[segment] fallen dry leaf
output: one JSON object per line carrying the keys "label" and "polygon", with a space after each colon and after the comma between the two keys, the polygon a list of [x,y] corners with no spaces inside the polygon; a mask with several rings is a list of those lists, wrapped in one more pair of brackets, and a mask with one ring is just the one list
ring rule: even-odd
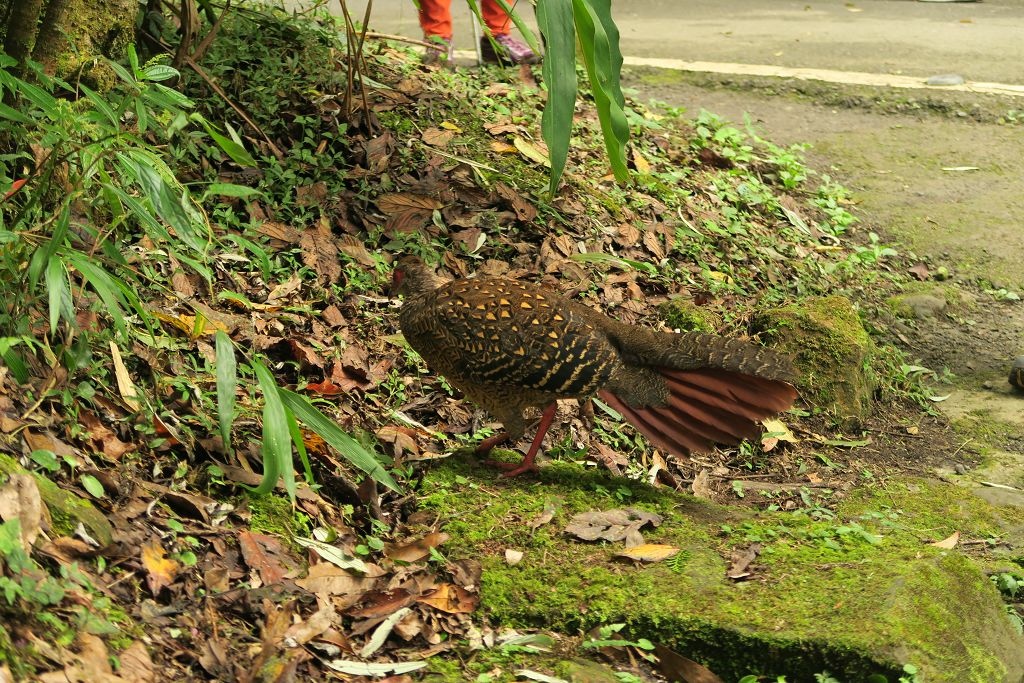
{"label": "fallen dry leaf", "polygon": [[280,582],[295,570],[295,562],[287,555],[287,551],[278,539],[269,535],[254,533],[247,530],[241,530],[238,534],[239,548],[248,567],[256,572],[264,585],[270,585]]}
{"label": "fallen dry leaf", "polygon": [[546,501],[542,512],[535,517],[529,524],[531,529],[536,529],[551,522],[558,510],[562,501],[558,498],[554,498]]}
{"label": "fallen dry leaf", "polygon": [[[342,253],[348,256],[362,265],[369,267],[374,267],[376,262],[363,242],[353,235],[344,235],[338,239],[338,246]],[[332,324],[328,319],[329,324]]]}
{"label": "fallen dry leaf", "polygon": [[546,146],[541,143],[530,141],[516,135],[513,139],[513,143],[523,157],[538,164],[546,167],[550,167],[550,162]]}
{"label": "fallen dry leaf", "polygon": [[325,219],[321,219],[315,227],[308,228],[302,232],[299,242],[302,253],[303,263],[311,268],[320,278],[321,282],[330,284],[339,281],[343,271],[341,263],[338,257],[339,250],[336,244],[329,224]]}
{"label": "fallen dry leaf", "polygon": [[119,394],[124,402],[131,410],[136,411],[140,409],[141,404],[139,400],[140,395],[132,380],[123,360],[119,349],[114,341],[110,341],[109,345],[112,357]]}
{"label": "fallen dry leaf", "polygon": [[374,586],[376,578],[357,576],[328,562],[321,562],[310,567],[305,578],[295,580],[295,584],[302,588],[323,598],[338,596],[350,596],[361,595]]}
{"label": "fallen dry leaf", "polygon": [[710,479],[711,471],[707,468],[702,468],[694,477],[691,487],[694,496],[700,498],[708,500],[713,500],[714,494],[710,486]]}
{"label": "fallen dry leaf", "polygon": [[455,132],[450,130],[446,130],[439,128],[429,128],[424,130],[421,137],[426,144],[433,147],[445,147],[455,137]]}
{"label": "fallen dry leaf", "polygon": [[680,550],[674,546],[663,544],[641,544],[625,550],[616,554],[615,557],[622,557],[641,562],[657,562],[676,555]]}
{"label": "fallen dry leaf", "polygon": [[30,552],[31,547],[40,533],[46,511],[41,499],[40,493],[35,480],[30,474],[13,474],[0,489],[0,520],[7,522],[15,519],[19,520],[22,545],[23,550]]}
{"label": "fallen dry leaf", "polygon": [[449,535],[442,532],[431,532],[421,539],[405,544],[387,544],[383,551],[385,556],[392,560],[410,563],[419,561],[428,557],[432,549],[442,544],[449,539]]}
{"label": "fallen dry leaf", "polygon": [[766,452],[771,451],[780,441],[784,441],[792,443],[796,443],[800,441],[785,424],[780,419],[767,419],[762,422],[765,430],[761,438],[762,449]]}
{"label": "fallen dry leaf", "polygon": [[139,683],[151,683],[156,680],[154,666],[144,643],[140,641],[136,641],[117,656],[120,662],[119,674],[124,680]]}
{"label": "fallen dry leaf", "polygon": [[722,679],[704,666],[677,653],[670,649],[659,644],[655,644],[655,650],[658,660],[658,669],[668,680],[683,683],[725,683]]}
{"label": "fallen dry leaf", "polygon": [[649,525],[656,527],[661,524],[662,518],[656,514],[630,508],[628,509],[615,509],[603,512],[588,512],[575,515],[566,527],[564,532],[586,541],[604,540],[613,542],[625,541],[628,548],[643,543],[639,530],[644,526]]}
{"label": "fallen dry leaf", "polygon": [[747,549],[734,551],[731,557],[732,562],[727,572],[727,577],[735,580],[739,580],[750,576],[749,566],[760,552],[761,545],[757,543],[753,543]]}
{"label": "fallen dry leaf", "polygon": [[148,587],[155,598],[163,588],[172,584],[180,570],[180,564],[175,560],[167,557],[164,549],[159,541],[153,540],[143,546],[141,550],[142,563],[147,572],[146,578]]}
{"label": "fallen dry leaf", "polygon": [[475,611],[478,601],[478,596],[452,584],[443,584],[435,589],[416,599],[416,602],[427,605],[446,613],[455,614],[467,614]]}
{"label": "fallen dry leaf", "polygon": [[929,544],[932,546],[943,549],[953,549],[957,544],[960,537],[960,531],[956,531],[945,539]]}

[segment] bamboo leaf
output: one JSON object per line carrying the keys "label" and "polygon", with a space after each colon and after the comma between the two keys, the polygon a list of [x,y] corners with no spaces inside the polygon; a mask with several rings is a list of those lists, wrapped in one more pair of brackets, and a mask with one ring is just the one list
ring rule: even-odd
{"label": "bamboo leaf", "polygon": [[294,468],[291,459],[291,442],[289,436],[286,411],[276,382],[267,368],[258,361],[252,361],[252,367],[260,385],[264,398],[262,445],[263,465],[264,469],[263,478],[259,486],[250,490],[259,495],[269,494],[275,487],[279,477],[283,477],[286,489],[291,500],[295,500]]}
{"label": "bamboo leaf", "polygon": [[75,317],[70,287],[66,270],[60,259],[54,257],[50,259],[45,273],[45,277],[48,294],[50,330],[51,336],[56,334],[60,318],[62,317],[70,324],[74,323]]}
{"label": "bamboo leaf", "polygon": [[572,17],[573,13],[572,0],[543,0],[537,6],[537,17],[541,32],[546,42],[547,51],[542,67],[543,79],[550,93],[542,115],[542,135],[548,147],[551,168],[549,192],[553,195],[556,191],[566,164],[568,153],[578,85],[575,68],[575,29]]}
{"label": "bamboo leaf", "polygon": [[218,330],[215,335],[216,357],[216,381],[219,427],[225,450],[231,452],[231,427],[233,422],[237,380],[237,368],[233,344],[230,338],[225,332]]}
{"label": "bamboo leaf", "polygon": [[383,459],[368,451],[357,441],[347,434],[335,423],[312,405],[307,398],[282,388],[279,392],[284,402],[297,418],[305,424],[339,452],[354,466],[362,470],[379,483],[397,492],[401,489],[381,463]]}
{"label": "bamboo leaf", "polygon": [[625,105],[620,85],[622,58],[618,45],[619,35],[611,16],[609,0],[572,0],[574,20],[594,98],[610,163],[617,182],[624,183],[630,180],[625,150],[629,135],[629,128],[624,109]]}

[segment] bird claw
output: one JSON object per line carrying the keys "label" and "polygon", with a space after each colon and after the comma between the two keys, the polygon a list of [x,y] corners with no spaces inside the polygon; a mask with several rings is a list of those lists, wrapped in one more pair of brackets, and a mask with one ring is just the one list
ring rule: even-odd
{"label": "bird claw", "polygon": [[491,460],[484,460],[485,464],[489,465],[503,471],[499,476],[503,478],[511,478],[527,472],[534,472],[538,471],[537,463],[528,463],[524,462],[514,463]]}

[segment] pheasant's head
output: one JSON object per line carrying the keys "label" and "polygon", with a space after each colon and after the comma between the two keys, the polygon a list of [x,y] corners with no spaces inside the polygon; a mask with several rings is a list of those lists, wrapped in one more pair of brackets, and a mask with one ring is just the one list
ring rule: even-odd
{"label": "pheasant's head", "polygon": [[442,283],[434,272],[421,258],[411,255],[406,255],[399,258],[394,265],[390,292],[392,296],[401,296],[410,297],[425,292],[434,290]]}

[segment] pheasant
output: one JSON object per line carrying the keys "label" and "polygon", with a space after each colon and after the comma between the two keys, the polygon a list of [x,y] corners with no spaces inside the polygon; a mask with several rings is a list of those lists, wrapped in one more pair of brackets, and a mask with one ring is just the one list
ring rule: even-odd
{"label": "pheasant", "polygon": [[543,410],[537,432],[522,462],[505,473],[509,477],[536,469],[535,457],[554,417],[557,399],[598,397],[624,416],[653,444],[677,456],[711,449],[714,443],[733,444],[759,434],[758,421],[790,408],[798,394],[790,382],[796,377],[789,360],[774,351],[743,341],[709,334],[661,332],[621,322],[535,284],[499,277],[477,277],[443,281],[417,256],[403,256],[394,267],[392,291],[406,297],[400,313],[401,333],[427,364],[503,424],[505,431],[483,440],[475,450],[482,455],[504,441],[518,441],[526,431],[525,410],[535,407]]}

